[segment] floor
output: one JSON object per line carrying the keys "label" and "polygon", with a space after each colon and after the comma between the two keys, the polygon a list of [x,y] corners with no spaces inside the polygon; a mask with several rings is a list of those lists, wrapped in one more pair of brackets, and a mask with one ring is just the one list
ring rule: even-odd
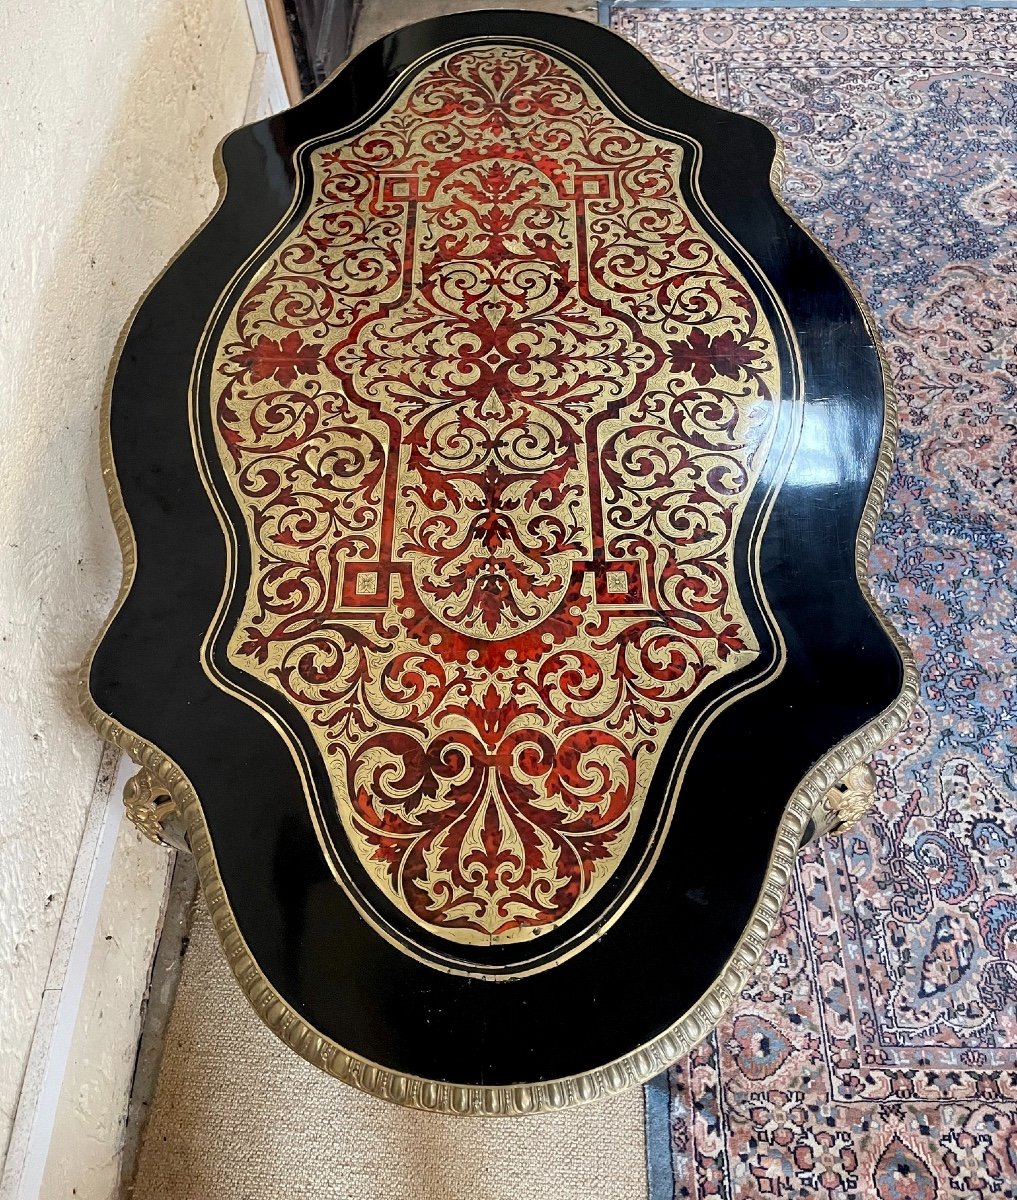
{"label": "floor", "polygon": [[132,1195],[137,1200],[286,1200],[297,1197],[318,1200],[486,1200],[591,1200],[591,1180],[597,1180],[596,1200],[646,1200],[642,1090],[634,1089],[599,1104],[543,1116],[500,1119],[449,1117],[407,1110],[373,1099],[321,1073],[285,1048],[250,1010],[229,969],[203,904],[199,902],[165,1043],[164,1056]]}
{"label": "floor", "polygon": [[[514,3],[485,3],[481,0],[423,0],[411,5],[405,0],[365,0],[355,29],[352,50],[356,52],[375,40],[412,20],[477,9],[506,8],[545,11],[606,23],[611,10],[628,7],[679,8],[738,8],[745,7],[768,8],[821,7],[872,8],[945,8],[968,7],[968,0],[648,0],[574,0],[518,0]],[[1013,7],[1015,0],[983,0],[977,7]]]}
{"label": "floor", "polygon": [[353,51],[358,51],[375,40],[411,21],[476,9],[506,8],[549,12],[595,21],[599,18],[597,0],[518,0],[514,3],[486,3],[482,0],[421,0],[411,5],[405,0],[365,0],[354,34]]}

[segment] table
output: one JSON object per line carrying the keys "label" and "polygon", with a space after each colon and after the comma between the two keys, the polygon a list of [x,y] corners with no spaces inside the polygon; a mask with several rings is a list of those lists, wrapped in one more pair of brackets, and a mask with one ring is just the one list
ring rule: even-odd
{"label": "table", "polygon": [[102,458],[126,570],[120,600],[82,674],[85,716],[142,767],[125,796],[131,816],[149,837],[190,847],[228,961],[257,1013],[297,1054],[385,1100],[446,1112],[512,1114],[588,1101],[653,1077],[707,1034],[754,973],[803,841],[848,827],[873,799],[869,755],[901,728],[917,692],[913,660],[871,598],[864,572],[894,448],[894,416],[873,325],[853,287],[774,195],[775,136],[764,126],[681,93],[632,46],[593,24],[531,12],[487,11],[424,21],[375,42],[297,108],[232,133],[218,151],[219,207],[148,291],[121,343]]}

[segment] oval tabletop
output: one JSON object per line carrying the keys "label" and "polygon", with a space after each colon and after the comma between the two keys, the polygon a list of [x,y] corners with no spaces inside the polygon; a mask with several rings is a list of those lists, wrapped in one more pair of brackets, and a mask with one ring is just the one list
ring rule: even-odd
{"label": "oval tabletop", "polygon": [[147,768],[128,796],[133,814],[157,837],[173,814],[183,823],[228,960],[260,1016],[298,1052],[337,1076],[391,1100],[446,1111],[512,1113],[587,1100],[654,1075],[709,1031],[755,969],[801,841],[855,818],[872,795],[864,759],[900,726],[914,696],[914,669],[862,582],[894,436],[875,333],[849,283],[773,195],[774,137],[763,125],[684,95],[625,41],[585,22],[527,12],[481,12],[425,21],[375,42],[297,108],[234,132],[221,146],[219,207],[148,292],[121,343],[103,460],[126,566],[123,594],[85,672],[84,708],[95,725]]}

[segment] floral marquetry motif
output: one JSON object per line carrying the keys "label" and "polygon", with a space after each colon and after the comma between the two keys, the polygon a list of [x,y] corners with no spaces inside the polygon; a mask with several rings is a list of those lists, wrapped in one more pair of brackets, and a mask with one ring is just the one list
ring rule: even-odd
{"label": "floral marquetry motif", "polygon": [[629,846],[663,745],[692,696],[752,661],[760,649],[735,578],[739,524],[765,454],[781,383],[774,332],[744,274],[683,197],[689,146],[626,123],[571,66],[536,48],[491,45],[454,51],[423,67],[384,110],[354,133],[319,140],[307,154],[308,201],[229,311],[215,349],[209,396],[218,451],[247,528],[252,566],[244,603],[227,642],[231,662],[279,692],[303,715],[324,757],[342,830],[375,885],[406,916],[452,942],[499,944],[530,938],[569,919],[609,880]]}

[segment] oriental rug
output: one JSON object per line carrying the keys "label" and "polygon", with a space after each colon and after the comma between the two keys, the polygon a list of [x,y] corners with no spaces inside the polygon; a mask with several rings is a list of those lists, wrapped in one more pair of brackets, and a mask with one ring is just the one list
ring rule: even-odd
{"label": "oriental rug", "polygon": [[1017,148],[1017,20],[1006,10],[626,10],[615,13],[614,24],[695,93],[761,119],[779,132],[786,150],[785,199],[798,217],[838,258],[875,309],[900,404],[900,448],[870,566],[878,599],[914,649],[922,676],[922,701],[908,728],[875,764],[880,783],[875,808],[853,833],[804,852],[761,976],[698,1050],[647,1090],[650,1198],[869,1197],[891,1200],[1017,1195],[1017,946],[1014,655],[1017,648],[1017,558],[1014,545],[1017,384]]}

